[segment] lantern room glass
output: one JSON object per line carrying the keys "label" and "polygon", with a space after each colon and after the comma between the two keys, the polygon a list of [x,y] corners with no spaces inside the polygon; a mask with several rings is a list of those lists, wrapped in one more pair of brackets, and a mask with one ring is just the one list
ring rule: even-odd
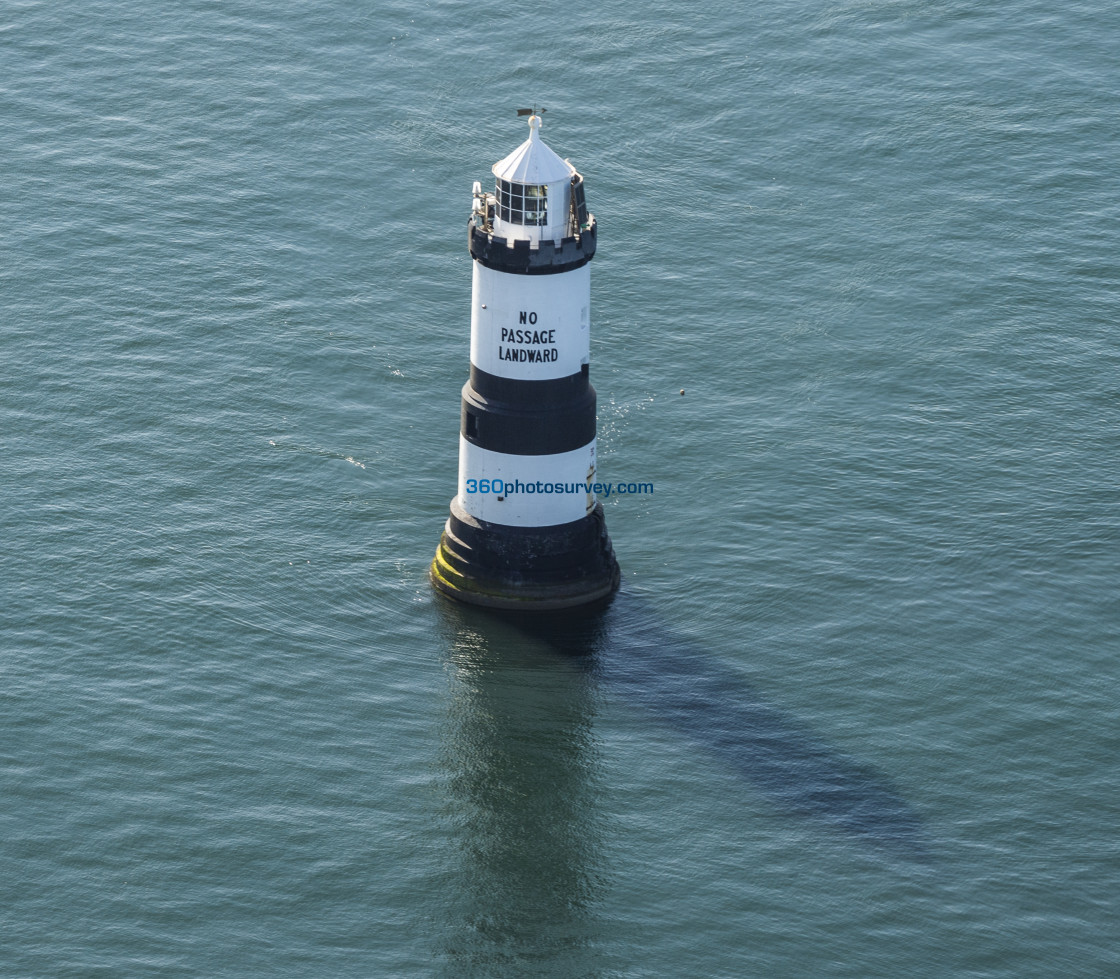
{"label": "lantern room glass", "polygon": [[507,222],[527,226],[543,226],[547,224],[547,185],[532,185],[506,181],[498,179],[496,190],[499,218]]}

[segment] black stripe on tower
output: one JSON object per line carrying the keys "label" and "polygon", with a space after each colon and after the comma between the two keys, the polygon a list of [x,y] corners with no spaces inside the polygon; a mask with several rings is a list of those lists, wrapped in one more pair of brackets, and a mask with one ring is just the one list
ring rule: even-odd
{"label": "black stripe on tower", "polygon": [[[584,374],[572,375],[582,382],[564,403],[535,402],[533,392],[539,385],[555,385],[554,381],[512,381],[505,379],[501,389],[509,397],[501,399],[482,396],[469,381],[462,390],[461,434],[469,442],[487,450],[511,455],[532,456],[555,455],[575,450],[588,444],[596,437],[596,393]],[[547,389],[554,394],[560,392],[556,386]]]}
{"label": "black stripe on tower", "polygon": [[577,237],[562,238],[559,245],[550,240],[540,240],[537,248],[531,248],[528,239],[514,239],[512,248],[506,238],[495,236],[476,226],[472,218],[469,224],[469,247],[472,258],[493,270],[516,274],[551,274],[569,271],[587,264],[595,255],[597,234],[595,219],[591,215],[589,227]]}
{"label": "black stripe on tower", "polygon": [[585,363],[579,372],[560,378],[541,380],[514,379],[490,373],[479,368],[472,363],[470,370],[470,385],[480,397],[498,402],[523,403],[543,407],[556,407],[571,403],[582,396],[588,385],[589,367]]}

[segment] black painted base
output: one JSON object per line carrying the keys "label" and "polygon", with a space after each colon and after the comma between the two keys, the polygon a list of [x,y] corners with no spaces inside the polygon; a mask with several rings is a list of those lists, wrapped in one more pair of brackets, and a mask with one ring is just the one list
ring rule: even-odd
{"label": "black painted base", "polygon": [[575,607],[604,599],[619,588],[620,572],[607,531],[601,503],[582,520],[553,527],[519,528],[483,522],[469,515],[453,500],[449,517],[429,573],[434,589],[459,601],[492,608],[543,611]]}

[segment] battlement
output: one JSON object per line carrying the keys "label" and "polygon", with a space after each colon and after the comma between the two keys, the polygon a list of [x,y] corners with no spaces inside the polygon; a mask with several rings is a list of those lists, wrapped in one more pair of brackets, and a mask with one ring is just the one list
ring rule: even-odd
{"label": "battlement", "polygon": [[588,215],[587,227],[575,236],[562,238],[559,242],[548,240],[533,242],[523,239],[509,239],[497,236],[478,224],[473,214],[469,223],[469,248],[471,256],[486,266],[495,270],[517,274],[550,274],[580,267],[594,258],[597,242],[597,226],[593,215]]}

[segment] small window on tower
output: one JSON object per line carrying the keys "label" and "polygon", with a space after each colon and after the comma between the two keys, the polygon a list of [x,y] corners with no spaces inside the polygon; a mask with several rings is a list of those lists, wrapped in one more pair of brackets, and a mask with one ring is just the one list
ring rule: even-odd
{"label": "small window on tower", "polygon": [[498,214],[501,219],[511,223],[534,226],[543,226],[547,224],[547,185],[528,185],[498,179],[496,193],[498,205]]}

